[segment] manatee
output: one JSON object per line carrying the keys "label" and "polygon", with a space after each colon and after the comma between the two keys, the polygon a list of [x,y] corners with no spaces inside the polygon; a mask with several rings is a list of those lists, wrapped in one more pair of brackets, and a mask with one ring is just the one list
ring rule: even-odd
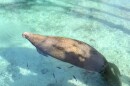
{"label": "manatee", "polygon": [[111,84],[114,82],[119,82],[115,84],[119,84],[117,86],[121,86],[121,84],[118,75],[119,77],[119,71],[117,67],[116,68],[112,65],[111,64],[113,63],[109,63],[102,54],[98,52],[95,48],[91,47],[90,45],[86,43],[75,39],[62,37],[54,36],[46,36],[38,34],[36,34],[29,32],[25,32],[21,35],[25,38],[31,42],[36,48],[39,53],[43,55],[49,55],[55,58],[64,62],[66,62],[78,67],[85,69],[89,71],[92,71],[100,73],[110,84],[110,86],[116,86],[116,85]]}

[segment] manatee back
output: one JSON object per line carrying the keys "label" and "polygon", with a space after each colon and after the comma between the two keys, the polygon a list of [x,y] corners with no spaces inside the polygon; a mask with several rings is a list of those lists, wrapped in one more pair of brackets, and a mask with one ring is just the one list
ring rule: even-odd
{"label": "manatee back", "polygon": [[67,62],[79,67],[84,68],[88,70],[100,72],[101,71],[103,67],[106,62],[105,58],[95,49],[89,45],[83,42],[73,39],[60,37],[50,36],[45,36],[37,34],[29,33],[30,32],[26,32],[22,34],[24,38],[28,39],[37,49],[39,52],[44,54],[45,55],[50,55],[57,59],[61,60],[65,62]]}
{"label": "manatee back", "polygon": [[103,68],[103,67],[106,62],[106,60],[103,55],[102,55],[95,49],[89,45],[85,43],[74,39],[59,37],[48,37],[48,39],[43,43],[44,45],[43,50],[47,51],[49,55],[53,56],[53,57],[63,61],[66,62],[67,62],[79,67],[92,71],[100,72]]}

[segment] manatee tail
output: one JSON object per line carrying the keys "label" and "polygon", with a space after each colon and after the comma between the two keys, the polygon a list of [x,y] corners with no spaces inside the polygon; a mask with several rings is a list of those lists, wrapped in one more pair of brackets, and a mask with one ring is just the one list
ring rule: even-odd
{"label": "manatee tail", "polygon": [[120,79],[120,72],[118,68],[115,64],[108,62],[108,63],[104,71],[103,70],[103,74],[102,72],[101,74],[107,82],[108,82],[109,86],[122,86]]}

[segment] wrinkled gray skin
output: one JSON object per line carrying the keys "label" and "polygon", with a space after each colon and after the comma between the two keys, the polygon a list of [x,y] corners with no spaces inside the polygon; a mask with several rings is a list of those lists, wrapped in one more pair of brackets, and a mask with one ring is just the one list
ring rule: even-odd
{"label": "wrinkled gray skin", "polygon": [[[29,33],[30,32],[25,32],[21,35],[28,40],[37,48],[38,52],[39,52],[44,55],[49,55],[55,58],[60,60],[74,65],[78,67],[83,68],[90,71],[93,71],[101,73],[101,74],[111,85],[109,86],[115,86],[117,85],[112,85],[111,82],[114,81],[114,83],[116,78],[117,79],[117,77],[118,76],[113,76],[116,74],[110,69],[112,68],[106,60],[102,54],[101,54],[95,49],[89,45],[83,42],[73,39],[60,37],[50,36],[45,36],[37,34]],[[113,77],[116,77],[114,80],[113,79]],[[122,86],[118,84],[117,86],[118,86]],[[118,82],[119,82],[119,78],[118,77]]]}

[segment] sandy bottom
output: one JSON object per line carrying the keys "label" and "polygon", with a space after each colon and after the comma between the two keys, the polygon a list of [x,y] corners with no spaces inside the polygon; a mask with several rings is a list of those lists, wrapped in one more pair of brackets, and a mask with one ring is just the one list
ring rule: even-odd
{"label": "sandy bottom", "polygon": [[22,38],[21,34],[26,31],[40,34],[45,35],[49,35],[67,37],[77,39],[85,42],[89,44],[95,48],[105,56],[108,61],[114,63],[119,69],[121,73],[121,77],[122,86],[130,86],[130,64],[129,66],[130,60],[130,45],[129,47],[130,41],[130,0],[109,0],[109,2],[106,0],[4,0],[0,0],[0,86],[107,86],[106,82],[103,79],[98,73],[91,73],[87,71],[68,64],[55,59],[49,56],[42,56],[36,51],[35,47],[31,45],[28,41]]}

